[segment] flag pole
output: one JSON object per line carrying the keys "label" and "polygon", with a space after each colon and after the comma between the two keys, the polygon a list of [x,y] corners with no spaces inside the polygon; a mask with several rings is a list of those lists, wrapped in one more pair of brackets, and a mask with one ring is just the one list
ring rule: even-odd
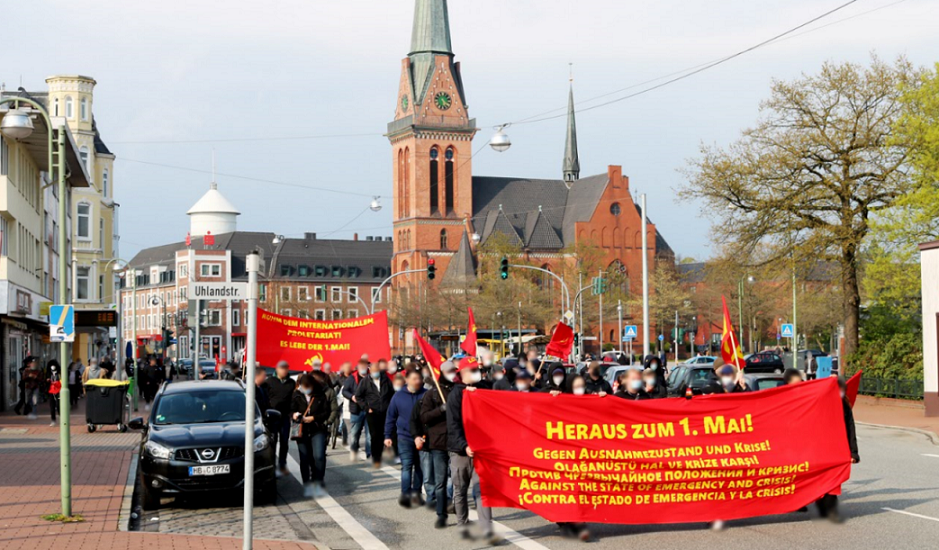
{"label": "flag pole", "polygon": [[[446,401],[443,395],[438,379],[442,373],[442,369],[441,371],[438,367],[439,374],[435,376],[432,376],[433,381],[441,398],[442,404],[446,406]],[[415,328],[414,333],[416,340],[421,338],[417,330]],[[428,361],[428,364],[431,368],[432,374],[435,369],[430,363],[427,357],[425,357],[425,361]],[[421,347],[419,340],[418,342],[418,347]],[[428,341],[428,346],[430,346]]]}

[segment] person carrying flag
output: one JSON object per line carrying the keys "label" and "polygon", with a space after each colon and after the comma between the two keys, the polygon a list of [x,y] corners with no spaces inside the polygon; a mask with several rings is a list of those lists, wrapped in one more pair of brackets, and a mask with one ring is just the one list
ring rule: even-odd
{"label": "person carrying flag", "polygon": [[463,342],[461,342],[460,347],[468,356],[477,357],[477,327],[472,309],[468,307],[468,327],[466,336]]}
{"label": "person carrying flag", "polygon": [[428,494],[428,501],[434,500],[437,516],[435,527],[441,529],[447,527],[447,497],[446,490],[449,459],[448,455],[447,400],[459,375],[453,362],[447,361],[440,366],[440,374],[435,388],[426,393],[421,401],[420,420],[426,434],[425,447],[428,451],[430,462],[424,473],[425,478],[432,478],[434,484],[433,495]]}

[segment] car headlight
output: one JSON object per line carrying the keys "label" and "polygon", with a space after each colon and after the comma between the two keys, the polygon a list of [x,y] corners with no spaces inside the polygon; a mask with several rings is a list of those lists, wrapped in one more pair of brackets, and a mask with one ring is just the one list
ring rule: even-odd
{"label": "car headlight", "polygon": [[270,443],[268,436],[264,434],[262,434],[254,439],[254,452],[258,452],[262,451],[268,447]]}
{"label": "car headlight", "polygon": [[157,443],[148,440],[144,447],[145,450],[151,457],[161,459],[169,459],[172,453],[171,449]]}

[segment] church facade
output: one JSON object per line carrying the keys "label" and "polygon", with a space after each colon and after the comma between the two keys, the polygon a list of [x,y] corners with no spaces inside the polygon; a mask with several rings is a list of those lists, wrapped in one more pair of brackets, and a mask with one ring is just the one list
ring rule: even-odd
{"label": "church facade", "polygon": [[[423,270],[433,258],[442,282],[475,280],[476,247],[499,233],[520,248],[530,263],[555,271],[559,262],[576,262],[576,258],[568,252],[579,243],[591,243],[600,249],[604,265],[614,265],[636,281],[641,278],[641,214],[631,195],[629,178],[623,174],[622,166],[610,165],[605,172],[581,178],[573,94],[569,96],[565,150],[558,179],[478,176],[472,172],[473,141],[478,129],[468,110],[467,93],[452,49],[446,0],[416,0],[410,53],[403,59],[394,120],[388,124],[387,135],[391,144],[394,180],[393,247],[392,271]],[[674,255],[652,222],[647,223],[650,271],[655,261],[674,261]],[[395,278],[396,287],[427,281],[421,273]]]}

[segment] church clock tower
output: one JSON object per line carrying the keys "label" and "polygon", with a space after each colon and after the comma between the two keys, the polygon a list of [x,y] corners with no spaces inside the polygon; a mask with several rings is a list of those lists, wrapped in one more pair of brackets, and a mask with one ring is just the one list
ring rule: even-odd
{"label": "church clock tower", "polygon": [[[388,124],[387,135],[392,147],[394,182],[393,198],[394,252],[392,266],[393,272],[426,268],[428,258],[434,258],[437,263],[437,273],[442,275],[460,243],[465,221],[472,213],[472,140],[476,132],[475,119],[469,118],[459,63],[455,63],[451,45],[447,0],[416,0],[410,53],[403,60],[394,120]],[[396,284],[420,279],[408,276],[397,280]]]}

